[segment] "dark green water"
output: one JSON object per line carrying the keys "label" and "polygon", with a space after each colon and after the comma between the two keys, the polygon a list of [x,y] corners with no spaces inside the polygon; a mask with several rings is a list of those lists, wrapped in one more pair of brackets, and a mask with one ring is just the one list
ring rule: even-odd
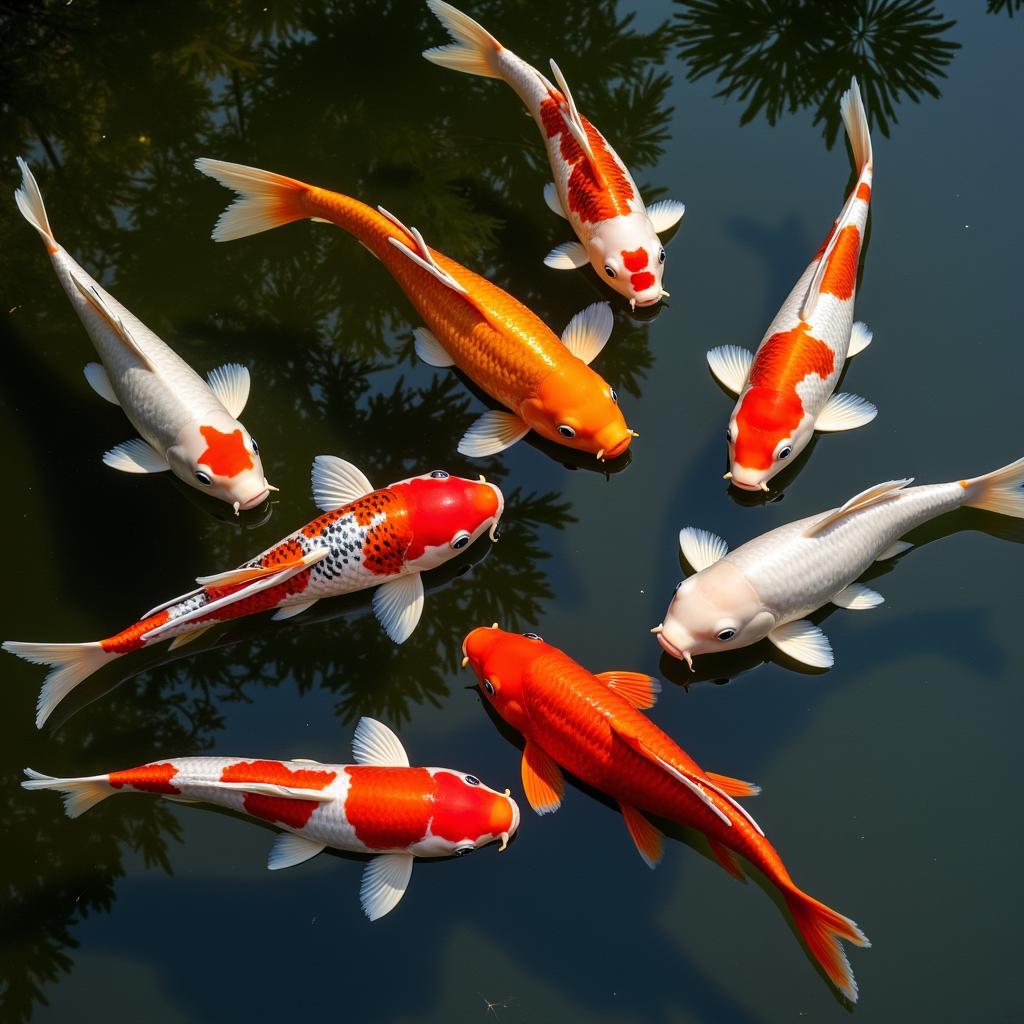
{"label": "dark green water", "polygon": [[[273,830],[220,813],[138,797],[111,800],[75,822],[64,818],[57,796],[16,787],[23,766],[71,776],[200,753],[347,760],[354,720],[370,713],[396,726],[415,762],[460,767],[520,796],[517,749],[495,728],[456,662],[463,634],[482,622],[538,631],[592,668],[648,670],[669,680],[653,718],[708,768],[762,783],[754,810],[800,885],[861,923],[875,947],[851,952],[865,1021],[1018,1020],[1018,723],[1024,710],[1019,615],[1024,529],[990,515],[959,513],[918,532],[919,549],[876,573],[882,608],[826,615],[837,667],[811,676],[774,662],[768,647],[698,664],[694,678],[664,661],[647,628],[659,621],[679,572],[675,534],[687,522],[715,530],[734,544],[897,475],[938,482],[986,471],[1024,454],[1019,424],[1019,231],[1024,10],[1012,2],[789,4],[791,23],[756,2],[644,4],[628,28],[614,2],[477,2],[470,11],[529,61],[558,57],[584,111],[616,145],[650,200],[664,194],[686,201],[688,214],[669,246],[669,304],[646,322],[616,304],[616,332],[598,362],[640,435],[631,464],[610,478],[538,444],[470,464],[454,447],[482,405],[456,376],[412,359],[413,310],[383,269],[343,232],[310,223],[218,247],[207,236],[228,195],[190,166],[199,154],[253,163],[386,205],[447,253],[495,279],[559,330],[575,311],[608,294],[590,272],[563,274],[541,266],[543,253],[570,236],[540,199],[548,174],[538,133],[507,86],[435,69],[418,56],[444,34],[419,3],[160,3],[76,2],[9,5],[0,16],[0,167],[10,195],[20,154],[35,166],[58,239],[200,372],[234,359],[251,366],[254,391],[245,415],[279,493],[270,513],[236,520],[165,478],[126,477],[103,467],[99,454],[131,434],[122,414],[89,391],[80,369],[94,355],[35,236],[6,199],[0,209],[0,435],[3,439],[4,637],[72,641],[106,636],[202,574],[232,566],[312,517],[308,464],[321,451],[351,459],[378,485],[439,466],[500,481],[509,501],[502,535],[432,582],[421,627],[401,649],[386,641],[362,598],[323,604],[295,623],[251,619],[168,656],[162,649],[118,662],[81,688],[40,734],[31,723],[42,671],[5,655],[0,790],[3,949],[0,982],[3,1021],[263,1021],[301,1015],[384,1022],[735,1022],[844,1019],[846,1009],[816,973],[774,902],[753,883],[742,887],[684,842],[671,842],[656,873],[642,865],[616,812],[573,786],[557,816],[527,815],[511,849],[416,867],[410,892],[395,913],[371,927],[357,905],[361,862],[331,854],[277,875],[263,867]],[[723,342],[753,346],[832,222],[850,178],[836,103],[853,70],[861,76],[874,126],[876,188],[857,313],[876,333],[843,385],[877,403],[881,415],[866,429],[824,437],[783,481],[783,501],[742,503],[726,490],[723,434],[731,404],[707,374],[704,351]]]}

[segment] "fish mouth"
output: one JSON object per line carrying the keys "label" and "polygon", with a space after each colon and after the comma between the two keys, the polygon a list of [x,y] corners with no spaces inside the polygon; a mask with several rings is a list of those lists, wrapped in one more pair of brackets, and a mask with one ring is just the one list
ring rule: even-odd
{"label": "fish mouth", "polygon": [[692,657],[688,651],[682,650],[666,638],[663,625],[652,629],[652,633],[655,633],[657,641],[670,656],[680,661],[685,661],[692,672],[693,666]]}
{"label": "fish mouth", "polygon": [[613,445],[604,449],[598,458],[608,461],[616,458],[624,452],[629,447],[633,435],[628,433]]}
{"label": "fish mouth", "polygon": [[242,502],[238,502],[238,508],[242,510],[250,510],[262,504],[270,495],[270,489],[269,485],[265,485],[259,492],[252,497]]}

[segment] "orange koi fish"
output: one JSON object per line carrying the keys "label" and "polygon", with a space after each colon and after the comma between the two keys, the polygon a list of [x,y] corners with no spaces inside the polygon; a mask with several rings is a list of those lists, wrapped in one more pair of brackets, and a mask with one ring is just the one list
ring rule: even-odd
{"label": "orange koi fish", "polygon": [[531,806],[540,815],[558,810],[564,790],[562,768],[618,802],[631,836],[645,862],[652,868],[662,859],[663,835],[646,815],[676,822],[704,833],[719,864],[734,877],[744,878],[736,852],[757,867],[779,890],[805,942],[833,984],[851,1001],[857,1000],[857,986],[840,940],[866,947],[870,944],[857,925],[799,889],[757,823],[734,798],[760,792],[753,784],[705,771],[640,711],[652,707],[661,687],[652,677],[628,671],[593,674],[532,632],[520,636],[493,627],[473,629],[464,642],[465,664],[471,665],[488,700],[499,714],[526,739],[521,771],[524,791]]}
{"label": "orange koi fish", "polygon": [[482,415],[461,440],[457,450],[464,455],[483,457],[501,452],[533,430],[548,439],[594,455],[599,459],[612,459],[625,452],[635,434],[627,427],[614,391],[588,364],[600,353],[610,334],[614,318],[606,303],[594,304],[572,318],[561,340],[529,309],[492,283],[426,245],[419,231],[404,225],[384,209],[375,210],[353,198],[263,170],[209,159],[198,159],[196,167],[239,195],[219,219],[212,236],[216,242],[239,238],[302,219],[329,221],[351,233],[387,267],[429,326],[416,331],[416,351],[423,360],[433,366],[456,366],[508,411],[490,411]]}

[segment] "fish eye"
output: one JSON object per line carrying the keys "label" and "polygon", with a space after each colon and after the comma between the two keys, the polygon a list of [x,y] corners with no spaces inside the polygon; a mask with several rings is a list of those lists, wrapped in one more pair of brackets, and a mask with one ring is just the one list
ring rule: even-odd
{"label": "fish eye", "polygon": [[485,678],[482,682],[483,687],[487,693],[493,696],[495,693],[495,688],[493,684],[489,679]]}
{"label": "fish eye", "polygon": [[575,429],[566,424],[560,424],[557,428],[559,433],[566,438],[573,438],[577,435]]}
{"label": "fish eye", "polygon": [[618,404],[618,397],[617,392],[613,389],[609,389],[609,394],[614,403]]}
{"label": "fish eye", "polygon": [[664,249],[665,248],[661,248],[659,252],[659,262],[663,264],[666,259],[666,253]]}
{"label": "fish eye", "polygon": [[457,533],[453,538],[450,545],[454,550],[460,550],[466,547],[470,540],[470,535],[467,531],[463,530]]}
{"label": "fish eye", "polygon": [[468,785],[473,786],[478,786],[481,784],[479,779],[472,775],[465,775],[464,780]]}
{"label": "fish eye", "polygon": [[726,430],[726,439],[728,443],[733,444],[733,438],[731,428]]}
{"label": "fish eye", "polygon": [[250,436],[250,441],[253,454],[259,455],[259,448],[258,444],[256,440]]}
{"label": "fish eye", "polygon": [[609,265],[605,265],[604,270],[607,276],[614,279],[617,275],[615,270]]}
{"label": "fish eye", "polygon": [[202,484],[206,486],[212,485],[212,478],[205,472],[197,470],[195,474],[196,479]]}
{"label": "fish eye", "polygon": [[449,473],[445,471],[441,470],[435,470],[429,474],[431,478],[436,479],[445,479],[449,478]]}
{"label": "fish eye", "polygon": [[542,637],[534,632],[527,632],[522,634],[525,638],[537,641],[541,641],[544,639]]}
{"label": "fish eye", "polygon": [[792,447],[787,445],[782,448],[777,455],[777,459],[781,461],[788,458],[792,454]]}
{"label": "fish eye", "polygon": [[717,634],[717,638],[719,641],[726,642],[734,638],[736,634],[736,630],[733,628],[726,628],[721,630]]}
{"label": "fish eye", "polygon": [[468,845],[459,845],[453,852],[454,856],[461,857],[467,854],[472,853],[476,847],[470,844]]}

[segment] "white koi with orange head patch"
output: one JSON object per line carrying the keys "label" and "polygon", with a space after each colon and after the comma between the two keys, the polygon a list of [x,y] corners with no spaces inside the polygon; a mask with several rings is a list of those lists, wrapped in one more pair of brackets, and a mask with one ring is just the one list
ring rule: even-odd
{"label": "white koi with orange head patch", "polygon": [[871,421],[878,411],[872,404],[853,394],[833,394],[846,360],[870,344],[871,334],[863,324],[853,322],[857,272],[870,203],[873,163],[868,123],[855,78],[840,105],[858,169],[858,180],[827,237],[769,327],[755,355],[733,345],[712,350],[707,357],[714,375],[727,390],[739,396],[727,431],[731,484],[745,490],[768,490],[768,482],[796,458],[817,431],[848,430]]}
{"label": "white koi with orange head patch", "polygon": [[18,209],[44,240],[55,272],[92,341],[102,363],[88,363],[84,373],[91,387],[107,401],[120,406],[141,437],[117,445],[103,456],[104,464],[127,473],[151,473],[171,470],[180,480],[233,506],[236,512],[262,504],[272,489],[266,480],[257,446],[238,419],[248,399],[250,384],[248,369],[235,363],[220,367],[203,380],[176,353],[88,275],[54,238],[38,186],[27,164],[19,158],[23,184],[15,194]]}
{"label": "white koi with orange head patch", "polygon": [[489,788],[475,776],[445,768],[411,767],[399,738],[382,723],[366,717],[359,720],[353,742],[354,764],[326,764],[304,760],[286,761],[216,757],[172,758],[102,775],[69,779],[51,778],[27,768],[26,790],[51,789],[62,793],[67,814],[73,819],[115,792],[141,792],[221,806],[283,828],[268,857],[268,869],[277,870],[302,863],[328,848],[373,855],[364,872],[361,894],[363,910],[372,921],[391,911],[401,899],[410,881],[414,858],[460,856],[499,840],[503,851],[519,826],[519,808],[509,795]]}
{"label": "white koi with orange head patch", "polygon": [[552,210],[569,221],[579,240],[555,247],[543,261],[555,269],[575,269],[590,263],[599,277],[634,306],[651,306],[668,294],[661,285],[665,252],[658,235],[671,229],[683,216],[684,204],[664,200],[647,209],[629,170],[604,136],[579,111],[561,71],[552,60],[551,65],[557,85],[505,47],[472,18],[442,0],[427,0],[428,5],[451,35],[455,43],[425,51],[425,58],[442,67],[506,81],[523,100],[543,134],[554,179],[545,191],[545,201]]}

